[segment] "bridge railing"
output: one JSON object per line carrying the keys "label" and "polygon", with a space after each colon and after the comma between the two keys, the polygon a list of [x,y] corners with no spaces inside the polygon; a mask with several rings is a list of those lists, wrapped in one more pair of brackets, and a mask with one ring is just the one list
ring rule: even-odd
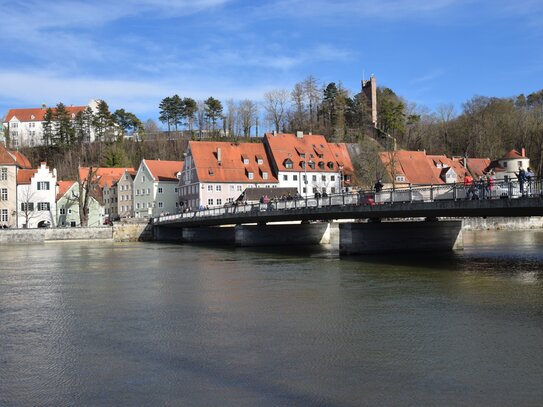
{"label": "bridge railing", "polygon": [[371,190],[364,190],[354,193],[332,194],[328,195],[287,200],[272,200],[266,203],[256,203],[248,204],[238,203],[169,215],[163,215],[154,219],[154,222],[171,221],[186,218],[198,218],[218,216],[233,214],[247,214],[260,212],[289,210],[307,208],[317,208],[337,206],[362,205],[375,205],[411,202],[432,202],[446,200],[499,199],[514,199],[522,197],[539,196],[543,195],[543,179],[533,179],[522,183],[518,181],[504,181],[489,183],[475,182],[470,185],[460,184],[422,185],[384,189],[377,193]]}

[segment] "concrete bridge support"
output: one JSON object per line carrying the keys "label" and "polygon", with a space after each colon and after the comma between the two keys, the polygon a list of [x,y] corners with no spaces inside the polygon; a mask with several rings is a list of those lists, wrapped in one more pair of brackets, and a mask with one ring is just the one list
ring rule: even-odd
{"label": "concrete bridge support", "polygon": [[153,226],[152,233],[154,241],[165,242],[182,242],[182,229],[175,227]]}
{"label": "concrete bridge support", "polygon": [[239,225],[235,227],[235,241],[237,246],[242,247],[271,246],[289,246],[326,244],[330,243],[330,233],[331,229],[330,224],[326,222],[321,223],[301,224],[279,224],[257,225]]}
{"label": "concrete bridge support", "polygon": [[418,222],[386,222],[348,223],[340,224],[340,254],[378,254],[449,251],[463,248],[462,221],[420,221]]}
{"label": "concrete bridge support", "polygon": [[217,227],[203,227],[183,228],[182,234],[183,242],[190,243],[205,243],[228,244],[234,244],[235,240],[235,229],[233,226]]}

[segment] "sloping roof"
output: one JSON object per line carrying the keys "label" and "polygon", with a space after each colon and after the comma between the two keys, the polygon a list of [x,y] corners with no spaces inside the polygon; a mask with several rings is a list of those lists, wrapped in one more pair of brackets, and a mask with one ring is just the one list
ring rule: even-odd
{"label": "sloping roof", "polygon": [[154,179],[160,181],[178,181],[177,173],[182,171],[184,161],[174,161],[152,160],[144,160],[143,161],[149,170]]}
{"label": "sloping roof", "polygon": [[[279,171],[334,172],[339,172],[339,165],[343,165],[345,171],[349,166],[352,173],[352,164],[347,150],[344,144],[338,144],[328,143],[323,135],[303,135],[303,137],[298,137],[294,134],[290,133],[281,133],[277,134],[265,133],[265,142],[269,147],[276,167]],[[314,169],[307,164],[305,170],[301,163],[311,161],[315,163]],[[286,168],[284,163],[288,160],[292,161],[292,168]],[[324,162],[324,168],[318,166],[319,162]],[[305,158],[300,157],[305,151]]]}
{"label": "sloping roof", "polygon": [[240,201],[258,201],[261,197],[266,196],[270,199],[278,199],[284,196],[288,196],[289,195],[294,198],[297,193],[297,187],[285,187],[269,188],[263,187],[265,188],[246,188],[244,192],[235,200]]}
{"label": "sloping roof", "polygon": [[32,168],[31,164],[27,157],[21,153],[17,151],[10,151],[6,149],[4,145],[0,142],[0,165],[15,165],[21,168],[25,168],[29,169]]}
{"label": "sloping roof", "polygon": [[[23,122],[38,121],[43,121],[47,108],[22,108],[18,109],[10,109],[4,118],[4,122],[9,122],[15,116],[19,121]],[[72,115],[76,115],[78,112],[83,111],[88,107],[86,106],[66,106],[67,112]],[[51,108],[52,112],[56,112],[56,108]]]}
{"label": "sloping roof", "polygon": [[474,178],[478,179],[489,170],[491,162],[490,158],[468,158],[467,162],[467,166],[469,171]]}
{"label": "sloping roof", "polygon": [[506,153],[502,158],[503,159],[520,159],[525,158],[527,157],[523,157],[518,151],[513,149]]}
{"label": "sloping roof", "polygon": [[[278,182],[272,171],[263,143],[243,143],[190,141],[189,146],[197,173],[200,182],[240,182],[263,183],[276,183]],[[244,164],[242,157],[248,158],[249,164]],[[257,158],[262,158],[262,164],[258,164]],[[267,173],[267,179],[262,178],[264,173]],[[249,179],[249,173],[253,173],[253,178]],[[219,160],[219,148],[220,150],[220,163]]]}
{"label": "sloping roof", "polygon": [[393,175],[404,175],[406,183],[417,184],[443,184],[444,182],[439,176],[441,169],[436,171],[430,164],[430,162],[424,151],[394,151],[392,152],[381,152],[379,155],[390,177],[393,178]]}
{"label": "sloping roof", "polygon": [[17,184],[20,185],[27,184],[31,184],[31,180],[33,176],[37,173],[37,169],[22,169],[17,172]]}
{"label": "sloping roof", "polygon": [[[94,178],[97,180],[99,186],[103,189],[105,185],[111,186],[127,171],[135,171],[134,168],[118,167],[109,168],[107,167],[96,167],[92,169],[95,174]],[[88,175],[89,171],[89,167],[79,167],[79,176],[81,180],[86,179]]]}
{"label": "sloping roof", "polygon": [[77,182],[75,181],[58,181],[57,183],[58,189],[56,198],[57,202],[61,197],[65,195],[68,190]]}

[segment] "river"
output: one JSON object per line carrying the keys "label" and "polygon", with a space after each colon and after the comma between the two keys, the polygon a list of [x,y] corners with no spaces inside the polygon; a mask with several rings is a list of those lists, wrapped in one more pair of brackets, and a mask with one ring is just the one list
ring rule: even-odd
{"label": "river", "polygon": [[79,242],[3,247],[0,268],[0,406],[434,406],[453,405],[476,406],[540,406],[543,402],[543,231],[465,232],[465,250],[443,255],[342,257],[330,249],[255,250],[147,243],[122,244]]}

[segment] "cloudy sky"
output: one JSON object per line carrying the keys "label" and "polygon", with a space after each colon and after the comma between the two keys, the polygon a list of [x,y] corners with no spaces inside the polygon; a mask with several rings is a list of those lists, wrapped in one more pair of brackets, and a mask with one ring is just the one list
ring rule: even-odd
{"label": "cloudy sky", "polygon": [[374,73],[379,85],[387,86],[409,101],[434,110],[441,103],[454,103],[459,109],[463,102],[475,95],[506,97],[543,89],[543,2],[539,0],[279,0],[172,0],[14,1],[0,0],[0,44],[3,51],[0,60],[0,116],[11,107],[34,107],[59,103],[83,105],[93,98],[102,98],[108,102],[112,110],[123,107],[145,119],[158,117],[158,104],[162,98],[176,93],[183,97],[261,100],[264,92],[272,89],[288,88],[312,73],[321,83],[340,82],[356,93],[362,78]]}

